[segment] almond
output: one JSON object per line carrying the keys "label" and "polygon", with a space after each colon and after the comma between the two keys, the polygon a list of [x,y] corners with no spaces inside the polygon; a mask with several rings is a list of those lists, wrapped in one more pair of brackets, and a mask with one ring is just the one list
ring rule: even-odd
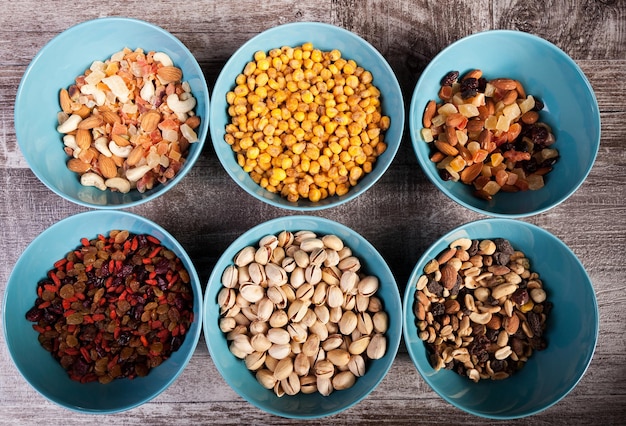
{"label": "almond", "polygon": [[116,123],[121,123],[121,119],[120,119],[119,115],[114,112],[110,111],[101,111],[102,117],[104,122],[105,122],[112,125]]}
{"label": "almond", "polygon": [[120,147],[128,146],[130,144],[129,140],[120,135],[116,134],[112,134],[111,137],[112,141]]}
{"label": "almond", "polygon": [[445,264],[441,269],[441,283],[443,287],[449,290],[453,288],[457,282],[457,278],[458,274],[455,268],[449,264]]}
{"label": "almond", "polygon": [[470,183],[481,173],[483,165],[482,163],[475,163],[468,167],[467,167],[461,172],[460,177],[462,182],[468,184]]}
{"label": "almond", "polygon": [[431,126],[432,122],[432,118],[434,117],[436,110],[436,103],[434,100],[430,100],[427,105],[424,112],[423,119],[423,123],[422,123],[425,128],[429,128]]}
{"label": "almond", "polygon": [[76,133],[75,137],[76,143],[81,150],[88,150],[91,145],[93,138],[90,130],[84,129],[79,128]]}
{"label": "almond", "polygon": [[60,91],[59,98],[60,104],[62,111],[66,113],[67,114],[71,114],[72,110],[71,106],[72,102],[69,93],[67,89],[63,89]]}
{"label": "almond", "polygon": [[90,115],[82,120],[78,125],[78,129],[92,129],[100,126],[104,123],[100,117],[94,115]]}
{"label": "almond", "polygon": [[86,118],[91,115],[91,111],[92,112],[90,108],[83,104],[73,104],[73,108],[72,106],[73,112],[71,113],[79,115],[82,119]]}
{"label": "almond", "polygon": [[98,158],[98,167],[103,177],[108,179],[117,176],[117,168],[115,163],[113,159],[104,155],[105,154],[100,154]]}
{"label": "almond", "polygon": [[77,173],[84,173],[90,170],[92,168],[91,167],[90,163],[83,162],[82,160],[75,158],[73,158],[68,161],[67,166],[70,171]]}
{"label": "almond", "polygon": [[448,143],[443,141],[435,140],[435,142],[434,143],[438,150],[442,152],[443,154],[451,156],[455,156],[458,154],[458,150]]}
{"label": "almond", "polygon": [[142,146],[141,145],[137,145],[131,152],[128,157],[127,156],[126,162],[129,166],[133,166],[135,165],[143,158],[144,154],[144,150]]}
{"label": "almond", "polygon": [[154,110],[150,110],[142,116],[141,121],[141,129],[147,133],[150,133],[157,129],[157,127],[161,119],[161,115],[158,111]]}
{"label": "almond", "polygon": [[164,66],[157,69],[157,74],[165,85],[170,82],[174,82],[182,80],[182,70],[174,66]]}
{"label": "almond", "polygon": [[496,89],[508,91],[511,90],[515,90],[517,87],[516,81],[512,79],[500,78],[492,80],[490,82]]}

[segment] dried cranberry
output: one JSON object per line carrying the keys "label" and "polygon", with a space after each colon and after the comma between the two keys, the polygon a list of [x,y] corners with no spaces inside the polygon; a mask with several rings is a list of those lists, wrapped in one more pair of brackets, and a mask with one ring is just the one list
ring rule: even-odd
{"label": "dried cranberry", "polygon": [[28,321],[34,322],[38,322],[43,316],[43,311],[35,306],[28,311],[25,316]]}

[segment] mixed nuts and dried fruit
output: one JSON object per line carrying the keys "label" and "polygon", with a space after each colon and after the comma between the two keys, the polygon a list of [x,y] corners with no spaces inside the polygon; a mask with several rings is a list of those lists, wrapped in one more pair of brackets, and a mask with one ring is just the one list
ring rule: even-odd
{"label": "mixed nuts and dried fruit", "polygon": [[144,192],[173,178],[183,166],[191,144],[198,141],[196,130],[200,124],[200,118],[194,111],[196,102],[188,82],[183,81],[182,70],[174,65],[171,58],[164,52],[145,52],[139,48],[133,51],[126,48],[104,61],[94,61],[85,73],[77,77],[74,84],[60,90],[59,98],[61,111],[58,115],[58,131],[63,134],[64,149],[70,159],[66,165],[70,170],[79,174],[82,185],[126,193],[133,189]]}
{"label": "mixed nuts and dried fruit", "polygon": [[180,348],[194,319],[193,306],[193,292],[190,286],[190,278],[181,260],[152,236],[143,234],[135,235],[125,231],[111,231],[109,236],[100,235],[90,240],[83,238],[80,246],[55,263],[45,278],[38,283],[36,303],[25,315],[27,320],[36,323],[32,326],[39,334],[39,342],[67,371],[70,378],[83,383],[95,381],[108,383],[115,379],[141,377],[170,357],[172,353]]}
{"label": "mixed nuts and dried fruit", "polygon": [[436,258],[428,262],[417,282],[413,309],[420,339],[424,341],[434,370],[449,369],[476,382],[482,379],[504,379],[521,369],[535,351],[539,351],[548,347],[545,335],[547,321],[552,305],[548,300],[539,275],[530,269],[530,261],[523,253],[514,249],[508,240],[502,238],[479,240],[462,238],[453,242]]}
{"label": "mixed nuts and dried fruit", "polygon": [[381,359],[386,354],[387,342],[386,334],[389,320],[382,301],[376,294],[379,287],[378,278],[364,272],[360,261],[343,241],[335,235],[318,235],[310,231],[284,231],[277,235],[266,235],[257,245],[244,247],[233,259],[234,263],[224,270],[221,281],[223,286],[217,297],[220,313],[219,327],[226,336],[231,353],[245,362],[245,366],[254,373],[262,386],[275,392],[278,396],[318,392],[326,397],[336,390],[350,389],[358,378],[365,375],[369,360]]}
{"label": "mixed nuts and dried fruit", "polygon": [[372,169],[377,159],[387,148],[383,133],[389,128],[390,118],[382,114],[380,92],[374,84],[372,74],[358,65],[354,60],[343,59],[340,50],[322,51],[308,42],[300,46],[276,48],[268,52],[258,51],[235,80],[236,86],[227,95],[228,113],[231,118],[226,128],[225,140],[236,154],[238,163],[260,186],[293,202],[303,198],[315,202],[330,196],[343,195]]}
{"label": "mixed nuts and dried fruit", "polygon": [[485,79],[481,70],[475,69],[459,78],[459,71],[452,71],[442,78],[439,94],[440,102],[429,100],[423,115],[421,135],[424,140],[432,145],[431,161],[435,162],[440,176],[444,180],[460,181],[474,187],[474,195],[490,201],[498,191],[512,192],[541,189],[544,185],[544,176],[551,171],[559,156],[559,152],[551,147],[555,140],[551,127],[540,120],[539,111],[543,110],[543,102],[527,93],[519,81],[507,78]]}

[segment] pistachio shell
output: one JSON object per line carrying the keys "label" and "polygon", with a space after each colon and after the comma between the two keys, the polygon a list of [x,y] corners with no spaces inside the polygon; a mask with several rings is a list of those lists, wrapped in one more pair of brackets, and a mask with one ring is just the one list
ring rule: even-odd
{"label": "pistachio shell", "polygon": [[275,310],[270,317],[269,322],[270,326],[273,327],[282,327],[286,325],[288,323],[289,319],[286,312],[284,310],[280,309],[279,310]]}
{"label": "pistachio shell", "polygon": [[235,318],[231,317],[222,317],[221,319],[220,317],[219,325],[220,329],[223,333],[227,333],[231,331],[235,328],[236,324]]}
{"label": "pistachio shell", "polygon": [[317,385],[317,389],[320,394],[324,396],[328,396],[333,392],[333,388],[331,379],[326,377],[317,377],[316,383]]}
{"label": "pistachio shell", "polygon": [[252,281],[253,282],[258,285],[262,284],[267,280],[264,266],[257,262],[253,262],[248,265],[248,272]]}
{"label": "pistachio shell", "polygon": [[297,266],[297,265],[294,258],[292,257],[285,257],[281,262],[282,267],[287,273],[291,273]]}
{"label": "pistachio shell", "polygon": [[273,250],[277,248],[279,244],[279,239],[274,235],[265,235],[259,242],[259,246],[262,247],[267,247]]}
{"label": "pistachio shell", "polygon": [[298,251],[294,252],[293,257],[298,267],[305,268],[309,265],[310,258],[309,260],[309,254],[302,250],[296,250]]}
{"label": "pistachio shell", "polygon": [[319,266],[323,264],[327,257],[327,253],[325,249],[323,248],[317,248],[310,253],[309,259],[309,263],[315,265]]}
{"label": "pistachio shell", "polygon": [[276,383],[276,379],[274,377],[273,372],[267,369],[261,369],[256,372],[256,379],[264,388],[269,389],[273,389]]}
{"label": "pistachio shell", "polygon": [[272,253],[272,249],[270,247],[266,246],[261,246],[256,250],[254,258],[255,262],[256,262],[262,265],[266,265],[268,262],[270,258]]}
{"label": "pistachio shell", "polygon": [[302,353],[308,357],[312,356],[317,353],[320,346],[320,337],[318,334],[310,333],[307,338],[302,347]]}
{"label": "pistachio shell", "polygon": [[288,331],[282,328],[270,328],[267,333],[267,337],[272,343],[277,344],[287,344],[291,341],[291,337]]}
{"label": "pistachio shell", "polygon": [[324,248],[324,244],[322,240],[317,238],[306,238],[301,241],[300,245],[300,249],[306,252],[312,252],[317,249],[322,249]]}
{"label": "pistachio shell", "polygon": [[327,352],[338,348],[343,344],[344,340],[342,335],[335,333],[337,334],[329,335],[321,344],[322,348]]}
{"label": "pistachio shell", "polygon": [[268,350],[268,354],[272,356],[274,359],[279,360],[283,359],[289,356],[291,352],[291,347],[289,343],[285,344],[273,344]]}
{"label": "pistachio shell", "polygon": [[305,376],[301,376],[300,379],[300,387],[301,385],[300,391],[305,394],[311,394],[317,392],[317,378],[313,375],[307,375]]}
{"label": "pistachio shell", "polygon": [[325,282],[330,285],[340,285],[340,279],[342,275],[341,271],[335,266],[328,266],[323,268],[322,269],[322,277],[321,279]]}
{"label": "pistachio shell", "polygon": [[287,357],[280,360],[277,364],[274,370],[274,377],[278,380],[282,380],[288,377],[293,371],[294,364],[292,358]]}
{"label": "pistachio shell", "polygon": [[352,355],[348,364],[349,370],[357,377],[362,377],[365,373],[365,363],[364,358],[360,355]]}
{"label": "pistachio shell", "polygon": [[338,266],[340,270],[344,272],[347,271],[359,272],[361,266],[360,261],[357,257],[353,256],[349,256],[345,258],[344,258],[339,262]]}
{"label": "pistachio shell", "polygon": [[376,312],[372,318],[374,329],[377,333],[385,333],[388,329],[388,325],[389,319],[387,313],[384,311]]}
{"label": "pistachio shell", "polygon": [[347,389],[353,386],[356,380],[355,375],[351,371],[347,370],[348,371],[343,371],[334,376],[332,380],[332,385],[335,390],[342,390]]}
{"label": "pistachio shell", "polygon": [[283,268],[276,264],[272,263],[268,263],[265,267],[265,273],[267,280],[268,286],[280,286],[286,283],[288,279],[287,272]]}
{"label": "pistachio shell", "polygon": [[322,277],[322,273],[321,268],[317,265],[310,264],[305,270],[305,280],[309,283],[313,285],[315,285],[321,281]]}
{"label": "pistachio shell", "polygon": [[290,321],[297,322],[301,321],[304,316],[305,315],[309,305],[310,305],[310,301],[300,300],[294,300],[288,308],[287,314]]}
{"label": "pistachio shell", "polygon": [[387,343],[386,338],[383,334],[377,333],[371,338],[370,343],[367,349],[366,353],[369,359],[380,359],[385,355]]}
{"label": "pistachio shell", "polygon": [[371,296],[377,292],[379,286],[379,282],[378,278],[372,275],[370,275],[361,279],[358,284],[358,291],[361,295],[366,296]]}
{"label": "pistachio shell", "polygon": [[309,374],[310,367],[310,363],[309,356],[302,352],[295,357],[293,364],[293,371],[300,376],[305,376]]}
{"label": "pistachio shell", "polygon": [[327,293],[328,292],[326,301],[329,307],[332,308],[336,307],[340,307],[343,302],[344,297],[342,292],[339,286],[335,285],[332,285],[328,287]]}
{"label": "pistachio shell", "polygon": [[254,256],[256,252],[255,248],[251,246],[247,246],[235,255],[234,260],[235,265],[240,266],[245,266],[254,261]]}
{"label": "pistachio shell", "polygon": [[277,308],[281,309],[286,307],[287,301],[287,297],[282,287],[272,286],[267,289],[266,296],[274,303]]}
{"label": "pistachio shell", "polygon": [[255,303],[261,300],[265,295],[265,290],[261,286],[251,283],[245,284],[240,287],[240,293],[243,298],[251,303]]}
{"label": "pistachio shell", "polygon": [[337,251],[332,249],[326,249],[326,258],[324,262],[324,266],[331,267],[329,266],[334,266],[338,265],[339,261],[340,261],[339,256]]}
{"label": "pistachio shell", "polygon": [[271,346],[272,346],[272,342],[269,340],[265,334],[257,334],[251,337],[250,343],[254,350],[258,352],[263,352],[268,351]]}
{"label": "pistachio shell", "polygon": [[287,330],[292,340],[297,343],[301,343],[305,342],[308,334],[306,329],[301,324],[297,323],[292,323],[287,326]]}
{"label": "pistachio shell", "polygon": [[373,331],[374,327],[372,318],[370,314],[366,312],[361,312],[357,317],[357,329],[364,335],[370,335]]}
{"label": "pistachio shell", "polygon": [[277,240],[278,244],[278,246],[283,247],[287,247],[293,244],[294,240],[294,234],[289,231],[282,231],[278,236]]}
{"label": "pistachio shell", "polygon": [[246,367],[250,370],[255,371],[261,368],[264,364],[266,356],[265,352],[256,352],[257,351],[247,355],[245,358],[245,363]]}
{"label": "pistachio shell", "polygon": [[238,268],[234,265],[230,265],[226,267],[222,275],[221,281],[223,286],[227,288],[233,288],[237,286],[238,280]]}
{"label": "pistachio shell", "polygon": [[344,243],[343,242],[339,237],[335,235],[329,234],[330,235],[326,235],[321,238],[325,246],[335,251],[339,251],[340,250],[344,247]]}
{"label": "pistachio shell", "polygon": [[347,350],[341,349],[334,349],[326,352],[327,359],[334,365],[338,367],[348,366],[347,365],[350,359],[350,354]]}
{"label": "pistachio shell", "polygon": [[326,359],[315,362],[314,367],[314,372],[317,378],[326,378],[330,379],[333,375],[335,371],[335,365],[330,361]]}
{"label": "pistachio shell", "polygon": [[357,326],[357,316],[352,310],[346,310],[343,314],[339,322],[339,327],[342,334],[347,335],[351,334],[355,330]]}
{"label": "pistachio shell", "polygon": [[274,310],[274,303],[267,297],[263,297],[257,304],[257,319],[260,321],[268,321],[272,314]]}
{"label": "pistachio shell", "polygon": [[314,312],[318,320],[324,324],[326,324],[329,320],[330,315],[328,307],[324,305],[318,305],[314,307]]}
{"label": "pistachio shell", "polygon": [[305,273],[305,272],[304,268],[298,266],[294,268],[294,269],[291,273],[289,280],[290,284],[296,289],[306,282]]}
{"label": "pistachio shell", "polygon": [[314,295],[313,296],[311,300],[312,303],[316,305],[320,305],[326,302],[327,296],[328,287],[326,283],[324,282],[319,282],[315,287]]}
{"label": "pistachio shell", "polygon": [[228,309],[235,305],[236,297],[235,289],[228,288],[224,287],[218,292],[217,301],[219,306],[224,310]]}
{"label": "pistachio shell", "polygon": [[357,284],[360,280],[356,272],[350,271],[346,271],[341,274],[340,283],[339,283],[341,290],[345,293],[352,293],[353,290],[357,288]]}
{"label": "pistachio shell", "polygon": [[365,335],[367,336],[363,336],[358,339],[353,341],[350,345],[348,349],[349,353],[354,355],[358,355],[361,354],[366,351],[366,350],[369,345],[371,339],[370,336]]}
{"label": "pistachio shell", "polygon": [[281,385],[285,393],[286,394],[291,396],[295,395],[300,392],[301,388],[300,384],[300,380],[298,376],[294,371],[289,376],[281,381]]}
{"label": "pistachio shell", "polygon": [[304,283],[304,284],[297,288],[296,291],[296,298],[298,299],[305,300],[309,300],[313,297],[314,291],[315,290],[314,286],[309,283]]}

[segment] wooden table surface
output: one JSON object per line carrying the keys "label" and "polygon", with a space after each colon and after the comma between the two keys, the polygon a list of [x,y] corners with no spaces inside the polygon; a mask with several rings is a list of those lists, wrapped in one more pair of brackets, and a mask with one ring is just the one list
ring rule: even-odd
{"label": "wooden table surface", "polygon": [[[173,33],[194,53],[204,71],[211,89],[225,60],[242,44],[262,30],[293,21],[318,21],[333,24],[355,32],[376,47],[387,59],[399,78],[408,111],[411,94],[422,70],[443,47],[464,36],[489,29],[515,29],[541,36],[563,49],[579,64],[595,90],[601,113],[602,137],[598,158],[587,180],[571,198],[549,211],[523,220],[541,226],[563,240],[579,257],[592,279],[600,308],[600,333],[595,355],[588,370],[576,388],[559,403],[538,415],[505,423],[516,424],[617,424],[626,422],[626,328],[625,324],[626,230],[626,99],[624,87],[626,72],[626,2],[622,0],[493,1],[485,0],[370,1],[320,0],[308,2],[269,0],[210,1],[166,0],[155,2],[86,0],[77,2],[27,0],[1,2],[0,20],[0,210],[0,297],[20,252],[47,226],[86,209],[66,201],[48,190],[29,169],[17,146],[13,122],[14,101],[18,84],[31,59],[52,38],[75,23],[99,17],[116,15],[144,19]],[[0,424],[187,424],[230,423],[285,424],[291,421],[267,414],[247,403],[228,387],[212,364],[203,336],[186,370],[172,386],[153,400],[136,409],[114,415],[100,416],[74,414],[47,401],[28,385],[11,362],[4,340],[0,335]],[[403,294],[411,269],[426,248],[441,235],[463,223],[484,217],[451,202],[433,186],[418,166],[406,128],[400,150],[385,176],[366,194],[342,206],[310,214],[341,222],[365,236],[387,259]],[[227,176],[208,141],[200,159],[185,180],[161,198],[128,210],[160,223],[178,239],[191,256],[204,283],[221,253],[240,233],[263,221],[293,212],[264,205],[244,192]],[[359,404],[341,414],[309,423],[362,423],[473,424],[498,423],[469,415],[443,401],[421,378],[402,346],[395,362],[380,386]]]}

